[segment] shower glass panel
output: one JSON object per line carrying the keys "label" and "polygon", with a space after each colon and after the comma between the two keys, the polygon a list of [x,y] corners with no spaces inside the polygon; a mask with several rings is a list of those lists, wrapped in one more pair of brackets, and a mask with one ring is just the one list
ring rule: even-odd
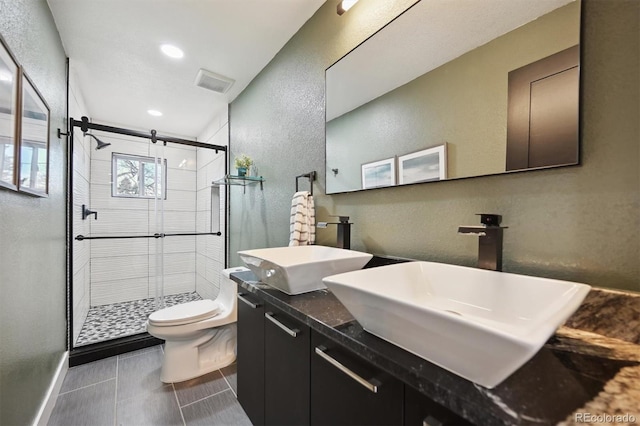
{"label": "shower glass panel", "polygon": [[[164,235],[164,197],[161,190],[167,185],[162,185],[162,176],[167,176],[167,172],[163,173],[161,165],[166,161],[164,157],[165,153],[164,149],[165,145],[155,142],[155,150],[154,163],[149,168],[149,164],[145,164],[143,173],[145,188],[150,187],[153,189],[155,230],[154,235]],[[155,311],[165,307],[164,294],[164,238],[155,238]]]}
{"label": "shower glass panel", "polygon": [[[226,152],[203,146],[192,146],[175,143],[152,142],[150,138],[94,130],[84,133],[78,128],[73,128],[72,198],[73,210],[72,226],[73,244],[72,257],[73,273],[71,291],[72,349],[139,334],[146,332],[146,321],[149,314],[160,308],[203,298],[216,298],[219,286],[219,273],[225,266],[225,239],[221,233],[225,228],[225,188],[211,186],[212,181],[224,177],[226,170]],[[83,219],[82,205],[98,214]]]}

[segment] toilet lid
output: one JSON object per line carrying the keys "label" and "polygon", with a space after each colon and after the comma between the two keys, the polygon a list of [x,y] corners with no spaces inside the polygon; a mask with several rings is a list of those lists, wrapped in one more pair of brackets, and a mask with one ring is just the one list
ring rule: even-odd
{"label": "toilet lid", "polygon": [[180,304],[162,309],[153,313],[149,317],[149,322],[155,325],[162,326],[166,326],[187,324],[210,318],[216,316],[221,310],[219,304],[212,300],[206,299]]}

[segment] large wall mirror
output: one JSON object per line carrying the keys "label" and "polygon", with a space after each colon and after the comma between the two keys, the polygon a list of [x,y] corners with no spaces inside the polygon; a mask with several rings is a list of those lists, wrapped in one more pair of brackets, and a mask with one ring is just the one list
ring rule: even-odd
{"label": "large wall mirror", "polygon": [[438,180],[462,178],[577,164],[579,160],[579,136],[578,132],[580,13],[580,0],[494,0],[480,1],[421,0],[326,70],[326,189],[328,194]]}

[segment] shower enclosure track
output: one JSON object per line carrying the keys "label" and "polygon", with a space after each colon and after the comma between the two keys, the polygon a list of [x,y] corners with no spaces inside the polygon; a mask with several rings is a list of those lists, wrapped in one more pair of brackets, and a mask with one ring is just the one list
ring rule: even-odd
{"label": "shower enclosure track", "polygon": [[149,139],[155,144],[157,141],[161,141],[202,148],[213,149],[217,152],[222,151],[227,152],[227,147],[219,145],[209,144],[202,142],[183,139],[169,136],[157,135],[156,130],[152,130],[148,133],[105,125],[89,122],[88,117],[83,116],[80,121],[75,120],[71,117],[70,122],[70,128],[78,127],[85,133],[90,129],[125,135]]}
{"label": "shower enclosure track", "polygon": [[98,239],[121,239],[144,238],[162,238],[172,236],[188,236],[211,235],[215,235],[220,236],[223,234],[220,232],[205,232],[203,233],[174,233],[170,234],[162,233],[163,234],[158,233],[151,235],[127,236],[84,236],[80,234],[75,237],[75,240],[81,241],[85,240]]}

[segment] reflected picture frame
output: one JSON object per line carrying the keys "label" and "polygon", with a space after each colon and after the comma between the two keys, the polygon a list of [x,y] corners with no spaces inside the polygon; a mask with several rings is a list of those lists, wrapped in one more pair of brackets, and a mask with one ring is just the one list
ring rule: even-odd
{"label": "reflected picture frame", "polygon": [[20,66],[2,36],[0,36],[0,188],[6,188],[12,190],[17,190],[18,162],[18,142],[20,79]]}
{"label": "reflected picture frame", "polygon": [[381,187],[395,186],[397,181],[396,166],[396,157],[394,157],[367,163],[361,164],[362,189],[378,188]]}
{"label": "reflected picture frame", "polygon": [[446,143],[410,153],[398,157],[398,175],[399,185],[414,183],[442,180],[447,179],[447,148]]}
{"label": "reflected picture frame", "polygon": [[49,187],[49,156],[50,134],[50,109],[44,98],[35,85],[25,72],[21,69],[21,84],[18,159],[19,163],[18,172],[18,191],[41,197],[48,197]]}

